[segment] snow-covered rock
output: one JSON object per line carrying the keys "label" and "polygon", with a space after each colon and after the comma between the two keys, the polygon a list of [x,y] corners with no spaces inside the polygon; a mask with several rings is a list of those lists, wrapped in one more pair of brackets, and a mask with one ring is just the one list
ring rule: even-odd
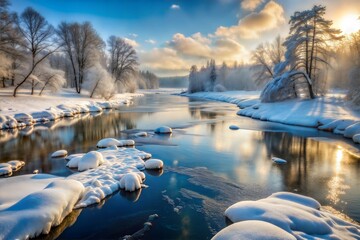
{"label": "snow-covered rock", "polygon": [[78,168],[79,162],[82,157],[83,156],[78,156],[76,157],[72,157],[66,165],[67,167],[72,168]]}
{"label": "snow-covered rock", "polygon": [[24,175],[0,180],[0,192],[5,193],[0,195],[0,239],[26,239],[35,237],[41,234],[46,234],[50,232],[51,227],[59,225],[68,214],[72,211],[74,206],[82,195],[84,188],[80,182],[73,180],[66,180],[51,175],[43,174],[31,175]]}
{"label": "snow-covered rock", "polygon": [[233,224],[223,229],[212,238],[212,240],[236,240],[240,239],[263,240],[296,240],[295,237],[284,230],[272,224],[263,221],[249,220],[250,221],[238,222]]}
{"label": "snow-covered rock", "polygon": [[89,105],[88,107],[90,112],[102,112],[103,111],[101,107],[96,105]]}
{"label": "snow-covered rock", "polygon": [[134,136],[137,137],[147,137],[148,136],[147,132],[137,132],[139,133],[135,133]]}
{"label": "snow-covered rock", "polygon": [[133,140],[119,140],[112,138],[103,138],[105,139],[101,139],[97,144],[97,147],[100,148],[106,148],[112,146],[122,147],[125,146],[133,146],[135,145],[135,141]]}
{"label": "snow-covered rock", "polygon": [[11,165],[13,171],[16,171],[23,167],[25,164],[25,162],[24,161],[16,160],[12,160],[7,162],[10,166]]}
{"label": "snow-covered rock", "polygon": [[81,157],[85,154],[83,153],[75,153],[77,154],[72,154],[65,157],[65,160],[71,161],[70,160],[76,157]]}
{"label": "snow-covered rock", "polygon": [[54,152],[53,152],[51,156],[53,158],[65,157],[68,153],[67,150],[58,150]]}
{"label": "snow-covered rock", "polygon": [[0,163],[0,176],[7,175],[11,175],[12,173],[12,166],[10,164],[6,163]]}
{"label": "snow-covered rock", "polygon": [[104,162],[102,154],[96,151],[91,151],[87,153],[82,157],[78,161],[78,171],[83,171],[96,168]]}
{"label": "snow-covered rock", "polygon": [[158,159],[150,159],[146,161],[145,162],[145,169],[162,169],[163,167],[163,161],[162,161]]}
{"label": "snow-covered rock", "polygon": [[359,134],[355,134],[352,139],[354,139],[352,140],[356,143],[360,143],[360,132]]}
{"label": "snow-covered rock", "polygon": [[360,134],[360,122],[357,122],[347,127],[344,132],[344,137],[349,138],[353,138],[354,135],[359,134]]}
{"label": "snow-covered rock", "polygon": [[15,114],[14,117],[18,122],[23,123],[32,123],[33,119],[33,118],[30,114],[22,113],[17,113],[19,114]]}
{"label": "snow-covered rock", "polygon": [[142,175],[141,177],[140,174],[132,172],[130,173],[128,173],[123,176],[120,181],[120,187],[121,189],[125,189],[127,191],[134,191],[140,189],[143,181]]}
{"label": "snow-covered rock", "polygon": [[288,162],[284,159],[283,159],[276,157],[272,157],[272,161],[277,164],[285,164]]}
{"label": "snow-covered rock", "polygon": [[[320,204],[314,199],[293,193],[281,192],[272,195],[267,198],[256,201],[245,201],[239,202],[229,207],[225,212],[225,216],[229,218],[233,222],[263,221],[278,227],[294,236],[298,239],[358,239],[360,235],[360,230],[359,226],[353,224],[345,221],[330,213],[319,210]],[[256,231],[253,236],[255,239],[263,233],[263,231]],[[268,228],[268,235],[272,234],[275,228]]]}
{"label": "snow-covered rock", "polygon": [[168,134],[172,133],[172,129],[170,127],[166,126],[162,126],[157,128],[154,130],[155,133],[160,134]]}
{"label": "snow-covered rock", "polygon": [[234,125],[230,125],[229,128],[229,129],[234,130],[239,130],[240,128],[238,126]]}

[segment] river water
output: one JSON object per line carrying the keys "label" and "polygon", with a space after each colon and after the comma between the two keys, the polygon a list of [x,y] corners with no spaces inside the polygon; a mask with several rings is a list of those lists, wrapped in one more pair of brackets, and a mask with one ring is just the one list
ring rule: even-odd
{"label": "river water", "polygon": [[[142,229],[149,216],[157,214],[157,218],[151,219],[152,227],[143,236],[133,235],[133,239],[209,239],[227,224],[223,214],[224,210],[233,203],[243,200],[255,200],[266,197],[276,191],[288,191],[307,195],[317,199],[323,205],[329,206],[360,222],[360,153],[358,146],[336,135],[311,129],[258,121],[236,115],[237,107],[229,104],[162,94],[150,94],[133,100],[135,104],[99,114],[89,114],[70,119],[66,119],[26,129],[0,132],[0,144],[1,162],[16,159],[25,160],[26,166],[14,175],[31,173],[36,169],[41,172],[64,176],[69,176],[73,172],[65,167],[66,163],[65,159],[51,159],[51,153],[59,149],[67,149],[69,153],[80,153],[95,149],[97,141],[106,137],[112,137],[125,139],[135,132],[144,131],[152,133],[154,128],[164,125],[174,128],[173,134],[164,136],[150,134],[148,138],[136,138],[137,148],[152,154],[154,158],[162,159],[165,165],[164,172],[145,172],[148,187],[134,193],[117,192],[98,205],[75,211],[48,235],[39,237],[43,239],[121,239],[127,235],[131,235]],[[272,156],[284,158],[289,162],[284,165],[276,165],[271,160]],[[241,129],[235,131],[229,129],[229,125],[237,125]]]}

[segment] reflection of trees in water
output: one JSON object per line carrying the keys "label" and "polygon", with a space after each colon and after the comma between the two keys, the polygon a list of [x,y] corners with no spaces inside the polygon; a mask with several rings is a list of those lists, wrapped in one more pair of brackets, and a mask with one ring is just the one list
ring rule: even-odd
{"label": "reflection of trees in water", "polygon": [[[350,188],[347,184],[345,178],[352,179],[351,174],[356,174],[356,171],[360,170],[357,159],[344,151],[339,147],[334,144],[293,136],[287,133],[267,132],[262,132],[263,137],[262,141],[265,143],[268,157],[274,156],[286,159],[289,162],[283,166],[274,165],[281,173],[284,185],[287,190],[292,191],[296,189],[305,194],[312,195],[318,194],[322,191],[323,197],[328,199],[331,203],[335,204],[339,202],[341,195],[346,193],[346,190]],[[341,183],[342,187],[339,186],[333,183]]]}
{"label": "reflection of trees in water", "polygon": [[[7,140],[0,143],[1,162],[14,159],[26,160],[27,164],[24,168],[23,172],[31,172],[35,169],[39,169],[44,172],[51,172],[59,167],[64,168],[63,161],[48,159],[50,153],[60,149],[66,149],[70,152],[86,151],[96,146],[96,142],[102,138],[109,137],[121,137],[121,130],[136,128],[136,123],[139,118],[146,113],[138,113],[128,112],[124,113],[118,112],[108,112],[97,116],[91,115],[87,117],[78,119],[75,124],[67,125],[75,120],[66,119],[47,125],[36,126],[31,134],[18,134],[22,130],[2,131],[2,138]],[[50,130],[49,127],[56,125],[56,128]]]}

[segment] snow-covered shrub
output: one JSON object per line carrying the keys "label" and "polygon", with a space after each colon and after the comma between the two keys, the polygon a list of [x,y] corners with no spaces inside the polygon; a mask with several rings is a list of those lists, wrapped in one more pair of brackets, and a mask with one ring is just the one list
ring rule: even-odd
{"label": "snow-covered shrub", "polygon": [[214,88],[214,92],[222,92],[226,91],[226,89],[223,85],[219,84],[216,84]]}
{"label": "snow-covered shrub", "polygon": [[86,71],[86,80],[84,86],[84,88],[90,92],[90,97],[99,97],[107,99],[109,99],[114,95],[115,91],[114,85],[114,81],[113,79],[106,69],[105,69],[99,64],[97,64],[92,67]]}

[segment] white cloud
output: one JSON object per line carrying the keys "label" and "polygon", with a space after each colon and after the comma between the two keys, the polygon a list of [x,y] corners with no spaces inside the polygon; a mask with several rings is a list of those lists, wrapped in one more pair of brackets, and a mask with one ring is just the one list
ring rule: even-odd
{"label": "white cloud", "polygon": [[243,18],[239,20],[238,24],[234,26],[228,27],[224,27],[222,26],[217,29],[215,34],[216,36],[233,38],[234,39],[250,39],[257,38],[263,32],[277,28],[281,24],[285,22],[284,14],[284,10],[282,6],[274,1],[270,0],[264,7],[261,11],[251,13]]}
{"label": "white cloud", "polygon": [[175,10],[179,10],[180,8],[180,6],[175,4],[172,4],[170,8],[170,9]]}
{"label": "white cloud", "polygon": [[254,10],[262,3],[263,3],[264,0],[243,0],[241,4],[241,7],[245,10],[253,11]]}
{"label": "white cloud", "polygon": [[209,46],[205,44],[204,45],[205,38],[200,35],[202,34],[199,34],[195,35],[195,39],[194,37],[185,37],[182,33],[178,33],[174,35],[173,36],[172,40],[167,43],[168,46],[172,48],[178,52],[182,55],[193,57],[205,58],[209,58],[211,50]]}
{"label": "white cloud", "polygon": [[138,34],[134,33],[130,33],[128,34],[130,38],[137,38],[138,36]]}
{"label": "white cloud", "polygon": [[156,44],[156,41],[152,39],[148,39],[144,41],[147,43],[152,44],[154,44],[152,45]]}
{"label": "white cloud", "polygon": [[140,46],[139,43],[138,44],[135,40],[127,38],[124,38],[124,41],[130,45],[135,48],[135,47],[139,47]]}
{"label": "white cloud", "polygon": [[174,49],[168,48],[164,47],[166,48],[155,48],[149,51],[145,52],[139,52],[139,58],[141,62],[142,66],[142,67],[153,70],[157,72],[176,71],[187,71],[189,67],[187,63],[180,57],[179,57],[177,53]]}

